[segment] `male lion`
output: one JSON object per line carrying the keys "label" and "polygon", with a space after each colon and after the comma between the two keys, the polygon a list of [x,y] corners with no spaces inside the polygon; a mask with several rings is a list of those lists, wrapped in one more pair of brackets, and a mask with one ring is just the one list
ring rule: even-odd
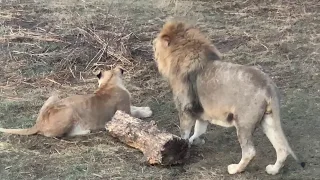
{"label": "male lion", "polygon": [[[289,153],[304,167],[305,163],[299,161],[299,160],[291,149],[288,143],[281,127],[279,94],[275,83],[265,74],[261,71],[253,67],[244,66],[220,61],[220,53],[210,41],[196,28],[188,25],[182,22],[168,21],[163,27],[153,42],[154,57],[158,67],[159,72],[169,81],[173,94],[175,103],[179,113],[181,137],[185,139],[189,139],[190,144],[199,140],[203,141],[198,137],[206,132],[208,123],[214,124],[226,127],[236,126],[238,139],[242,149],[242,158],[238,164],[229,164],[227,173],[232,174],[243,172],[256,153],[252,140],[252,135],[256,127],[261,124],[265,133],[275,149],[277,156],[276,164],[271,164],[266,167],[266,173],[276,175],[284,164],[284,162]],[[189,138],[190,132],[194,124],[194,134]]]}
{"label": "male lion", "polygon": [[99,87],[93,94],[81,95],[76,95],[63,99],[59,99],[57,95],[51,96],[44,104],[40,110],[36,123],[33,127],[26,129],[6,129],[0,128],[1,132],[24,135],[41,134],[48,137],[54,137],[69,136],[84,135],[96,130],[103,130],[107,121],[111,120],[111,119],[117,110],[121,110],[138,118],[149,117],[153,114],[149,107],[139,107],[131,106],[130,99],[130,95],[128,91],[124,86],[122,82],[122,78],[123,70],[118,67],[112,70],[100,72],[97,74]]}

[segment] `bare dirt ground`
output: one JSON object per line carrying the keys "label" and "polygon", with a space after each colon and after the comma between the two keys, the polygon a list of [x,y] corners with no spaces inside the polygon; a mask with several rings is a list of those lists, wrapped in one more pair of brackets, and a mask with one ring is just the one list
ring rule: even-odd
{"label": "bare dirt ground", "polygon": [[142,155],[139,151],[128,147],[111,138],[105,133],[98,133],[84,137],[70,138],[62,140],[37,136],[0,135],[0,179],[251,179],[320,179],[320,62],[320,4],[318,0],[301,1],[297,0],[243,1],[228,1],[130,0],[111,1],[103,0],[58,0],[54,1],[43,0],[0,1],[0,52],[0,127],[29,127],[33,125],[40,107],[53,90],[60,91],[63,95],[93,92],[98,85],[91,71],[103,67],[112,67],[119,64],[126,68],[125,81],[134,98],[134,103],[138,105],[150,105],[155,115],[145,121],[155,120],[160,127],[178,135],[178,119],[171,97],[171,93],[167,83],[163,81],[156,70],[152,55],[151,41],[168,16],[183,17],[199,25],[208,35],[224,55],[224,60],[241,64],[259,66],[275,80],[282,93],[282,119],[284,130],[293,149],[307,164],[304,170],[289,156],[285,166],[279,175],[273,176],[265,174],[265,166],[275,162],[275,153],[272,146],[260,129],[255,132],[255,142],[257,150],[257,156],[248,167],[246,172],[236,175],[227,175],[227,165],[239,162],[241,155],[241,151],[234,128],[228,129],[212,125],[205,136],[206,144],[201,147],[192,147],[190,160],[184,165],[170,167],[148,166],[141,163]]}

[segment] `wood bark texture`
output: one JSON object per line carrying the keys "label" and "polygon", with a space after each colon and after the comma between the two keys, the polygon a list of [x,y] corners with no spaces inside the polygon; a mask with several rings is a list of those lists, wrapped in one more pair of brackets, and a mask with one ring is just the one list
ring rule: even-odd
{"label": "wood bark texture", "polygon": [[110,135],[118,139],[122,142],[130,146],[139,150],[145,155],[146,161],[150,164],[171,165],[184,163],[189,156],[189,147],[188,142],[173,134],[163,131],[159,130],[157,126],[154,121],[147,122],[131,116],[122,111],[118,110],[113,117],[111,121],[106,124],[106,128]]}

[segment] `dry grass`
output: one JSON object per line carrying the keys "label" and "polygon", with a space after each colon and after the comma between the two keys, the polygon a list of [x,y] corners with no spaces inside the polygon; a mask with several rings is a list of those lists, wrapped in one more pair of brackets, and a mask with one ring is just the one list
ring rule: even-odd
{"label": "dry grass", "polygon": [[243,174],[231,176],[226,173],[227,164],[238,162],[241,154],[234,130],[211,126],[206,136],[207,142],[203,147],[193,147],[190,162],[184,165],[167,168],[155,166],[148,166],[139,162],[143,154],[116,141],[103,132],[83,137],[60,140],[38,136],[25,137],[10,135],[0,135],[0,179],[7,179],[314,179],[319,177],[320,141],[318,137],[320,125],[319,121],[320,57],[319,53],[320,43],[320,4],[317,0],[297,1],[284,1],[274,0],[266,2],[260,1],[194,1],[166,0],[159,2],[155,0],[125,0],[116,1],[94,0],[80,1],[76,0],[38,1],[3,1],[0,7],[0,52],[0,127],[30,127],[34,122],[38,110],[46,98],[54,91],[60,91],[63,95],[72,94],[80,94],[92,92],[97,85],[92,72],[99,68],[108,68],[120,65],[126,69],[125,83],[133,95],[135,104],[151,106],[154,112],[153,119],[163,128],[178,135],[177,114],[171,100],[171,94],[167,84],[159,77],[152,59],[151,41],[167,18],[176,17],[195,23],[205,31],[224,55],[224,60],[237,63],[258,66],[273,77],[283,93],[283,122],[285,131],[293,148],[308,164],[304,171],[290,157],[280,175],[270,176],[265,174],[264,169],[266,165],[275,161],[274,150],[259,129],[256,134],[257,157]]}

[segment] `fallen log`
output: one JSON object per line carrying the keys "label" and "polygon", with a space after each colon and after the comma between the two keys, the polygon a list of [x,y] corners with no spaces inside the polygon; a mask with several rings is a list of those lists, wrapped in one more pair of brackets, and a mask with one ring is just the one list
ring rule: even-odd
{"label": "fallen log", "polygon": [[106,129],[109,133],[112,136],[119,139],[122,142],[134,148],[139,149],[143,153],[147,163],[152,164],[169,165],[180,164],[184,162],[189,156],[189,147],[188,142],[175,135],[158,129],[154,121],[148,122],[143,121],[137,118],[131,116],[122,111],[117,111],[113,117],[111,121],[106,124]]}

